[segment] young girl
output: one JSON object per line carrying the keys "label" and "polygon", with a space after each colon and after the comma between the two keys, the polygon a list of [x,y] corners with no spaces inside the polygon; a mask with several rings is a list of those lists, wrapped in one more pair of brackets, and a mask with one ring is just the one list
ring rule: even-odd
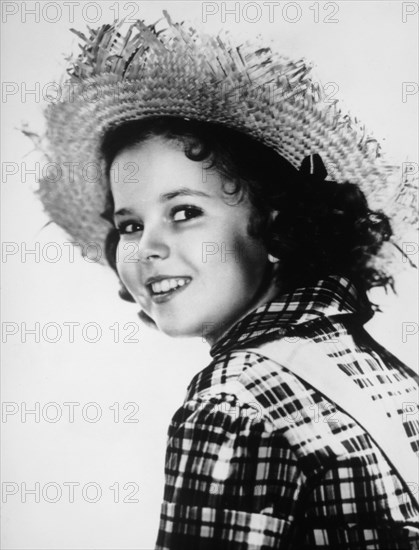
{"label": "young girl", "polygon": [[121,296],[140,305],[142,320],[171,336],[203,336],[210,345],[211,363],[190,382],[184,404],[174,414],[169,430],[166,463],[166,485],[156,548],[173,550],[220,549],[233,550],[326,548],[331,549],[411,549],[419,542],[419,518],[413,469],[419,448],[417,404],[418,379],[411,370],[373,340],[362,327],[374,314],[366,293],[371,287],[391,284],[394,258],[404,223],[413,223],[415,215],[407,200],[397,205],[393,195],[408,197],[412,187],[394,184],[394,174],[376,153],[377,147],[353,121],[322,101],[322,93],[303,61],[290,61],[257,44],[234,45],[225,37],[199,36],[193,29],[172,23],[166,13],[167,23],[163,32],[139,22],[122,35],[118,24],[91,31],[80,57],[72,64],[68,97],[47,111],[49,154],[63,168],[61,181],[42,180],[39,194],[50,217],[79,242],[103,245],[109,265],[116,271],[121,283]]}

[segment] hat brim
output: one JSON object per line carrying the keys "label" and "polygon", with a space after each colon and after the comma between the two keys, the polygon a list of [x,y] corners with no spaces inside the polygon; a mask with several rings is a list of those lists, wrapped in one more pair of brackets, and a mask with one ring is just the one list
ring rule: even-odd
{"label": "hat brim", "polygon": [[238,45],[226,33],[215,38],[172,23],[168,18],[163,32],[139,22],[122,35],[118,24],[103,27],[88,37],[82,54],[74,64],[64,97],[58,102],[49,106],[46,112],[48,158],[58,166],[52,177],[45,177],[40,181],[39,195],[50,218],[66,230],[73,239],[84,246],[94,243],[103,250],[111,224],[102,218],[109,185],[105,172],[105,162],[101,155],[101,145],[106,132],[125,122],[165,116],[215,123],[241,131],[270,147],[298,169],[306,156],[317,153],[321,155],[331,180],[358,184],[367,197],[371,208],[383,210],[393,221],[399,232],[417,221],[414,193],[407,183],[401,167],[385,161],[376,142],[356,119],[343,113],[323,95],[321,84],[312,77],[312,69],[304,59],[293,61],[261,45],[259,40]]}

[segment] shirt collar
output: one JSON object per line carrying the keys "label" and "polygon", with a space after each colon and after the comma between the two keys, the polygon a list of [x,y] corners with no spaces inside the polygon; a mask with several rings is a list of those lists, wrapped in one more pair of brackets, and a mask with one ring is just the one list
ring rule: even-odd
{"label": "shirt collar", "polygon": [[318,281],[316,285],[298,288],[290,292],[281,294],[272,301],[265,304],[254,310],[239,321],[224,334],[212,347],[210,351],[211,357],[235,348],[239,348],[260,337],[276,332],[283,332],[286,327],[300,324],[319,318],[340,316],[347,315],[358,316],[363,324],[373,316],[373,310],[365,294],[359,292],[351,281],[344,277],[333,275]]}

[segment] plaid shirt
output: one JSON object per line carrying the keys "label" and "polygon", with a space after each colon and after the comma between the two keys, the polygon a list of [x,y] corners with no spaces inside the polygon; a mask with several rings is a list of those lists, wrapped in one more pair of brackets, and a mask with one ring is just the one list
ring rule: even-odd
{"label": "plaid shirt", "polygon": [[[169,430],[165,473],[166,481],[156,550],[265,550],[269,549],[390,550],[419,548],[419,514],[411,496],[378,447],[355,421],[317,391],[279,364],[258,353],[245,350],[266,341],[287,337],[310,339],[320,346],[326,341],[329,356],[348,377],[348,384],[354,383],[383,407],[387,414],[399,417],[413,451],[419,452],[418,380],[407,367],[373,340],[361,326],[373,315],[368,303],[346,278],[331,276],[314,287],[298,289],[258,308],[237,323],[210,351],[214,361],[191,380],[183,406],[174,414]],[[412,480],[411,488],[418,491],[417,480]]]}

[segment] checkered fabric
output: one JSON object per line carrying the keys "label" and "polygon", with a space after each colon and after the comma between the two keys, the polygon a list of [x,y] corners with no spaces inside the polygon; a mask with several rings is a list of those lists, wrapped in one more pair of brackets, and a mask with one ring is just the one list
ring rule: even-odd
{"label": "checkered fabric", "polygon": [[[165,473],[166,481],[156,550],[265,550],[269,549],[390,550],[419,548],[419,515],[417,506],[400,478],[371,438],[352,418],[317,391],[279,364],[256,352],[245,350],[265,341],[281,338],[310,339],[320,346],[327,344],[328,355],[348,377],[348,384],[355,384],[390,415],[399,418],[413,451],[419,453],[418,376],[372,339],[362,325],[373,314],[367,301],[346,278],[331,276],[310,288],[298,289],[256,309],[235,325],[211,350],[212,362],[193,379],[188,388],[184,405],[174,414],[169,430]],[[417,480],[406,480],[413,492],[418,490]]]}

